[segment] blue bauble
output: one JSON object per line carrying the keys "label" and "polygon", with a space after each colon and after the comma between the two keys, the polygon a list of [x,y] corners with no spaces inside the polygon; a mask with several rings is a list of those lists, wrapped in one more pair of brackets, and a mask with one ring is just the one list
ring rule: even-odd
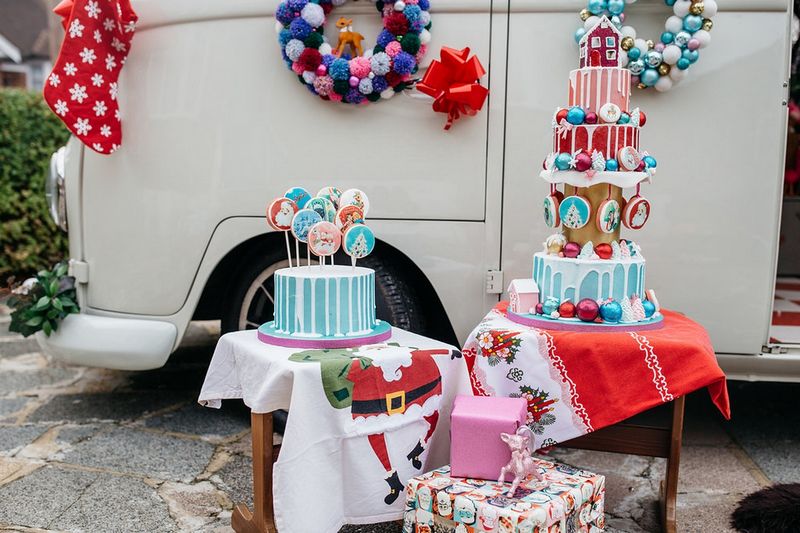
{"label": "blue bauble", "polygon": [[627,51],[628,58],[632,61],[636,61],[641,55],[641,50],[638,48],[634,47]]}
{"label": "blue bauble", "polygon": [[665,44],[669,44],[673,42],[674,38],[674,34],[671,32],[666,31],[662,33],[660,38],[661,42]]}
{"label": "blue bauble", "polygon": [[692,63],[696,62],[699,57],[699,52],[696,50],[691,50],[687,48],[682,51],[682,58],[684,58],[688,60]]}
{"label": "blue bauble", "polygon": [[648,318],[652,317],[656,310],[655,306],[651,301],[647,300],[643,300],[642,303],[643,308],[645,313],[645,317]]}
{"label": "blue bauble", "polygon": [[617,302],[613,300],[602,304],[599,310],[600,316],[604,322],[614,323],[619,322],[622,316],[622,306]]}
{"label": "blue bauble", "polygon": [[543,314],[546,315],[551,315],[554,311],[558,311],[560,305],[558,299],[552,297],[548,297],[545,301],[542,306]]}
{"label": "blue bauble", "polygon": [[628,67],[632,74],[636,75],[640,75],[645,69],[645,62],[641,59],[637,59],[639,60],[629,62]]}
{"label": "blue bauble", "polygon": [[687,31],[693,33],[700,29],[703,23],[703,18],[697,15],[689,15],[684,18],[683,24],[683,28]]}
{"label": "blue bauble", "polygon": [[643,158],[646,168],[655,168],[657,167],[657,163],[656,159],[652,156],[648,155]]}
{"label": "blue bauble", "polygon": [[624,10],[625,4],[624,0],[608,0],[608,11],[613,15],[617,15],[621,14]]}
{"label": "blue bauble", "polygon": [[612,15],[611,20],[612,24],[619,29],[621,27],[622,23],[620,16],[616,15]]}
{"label": "blue bauble", "polygon": [[619,118],[617,123],[620,124],[626,124],[630,122],[630,116],[628,113],[622,112]]}
{"label": "blue bauble", "polygon": [[674,6],[677,0],[665,0],[665,4],[670,7]]}
{"label": "blue bauble", "polygon": [[574,37],[576,42],[580,42],[580,41],[586,33],[586,29],[582,27],[581,27],[576,30]]}
{"label": "blue bauble", "polygon": [[680,70],[684,70],[688,69],[691,64],[691,62],[687,59],[682,57],[677,61],[676,65]]}
{"label": "blue bauble", "polygon": [[602,15],[607,8],[608,4],[605,0],[589,0],[588,6],[588,10],[594,15]]}
{"label": "blue bauble", "polygon": [[660,76],[657,70],[653,69],[647,69],[640,74],[640,81],[644,84],[649,87],[653,86],[659,80]]}
{"label": "blue bauble", "polygon": [[567,153],[559,153],[555,160],[555,165],[558,170],[567,170],[570,168],[570,164],[572,160],[571,154]]}
{"label": "blue bauble", "polygon": [[615,172],[613,171],[618,171],[619,167],[618,161],[615,159],[607,159],[606,161],[605,170]]}
{"label": "blue bauble", "polygon": [[663,61],[663,57],[661,53],[654,50],[650,50],[645,57],[645,61],[649,67],[653,68],[657,68]]}
{"label": "blue bauble", "polygon": [[569,109],[566,117],[568,122],[574,125],[580,125],[584,123],[586,113],[581,107],[575,106]]}

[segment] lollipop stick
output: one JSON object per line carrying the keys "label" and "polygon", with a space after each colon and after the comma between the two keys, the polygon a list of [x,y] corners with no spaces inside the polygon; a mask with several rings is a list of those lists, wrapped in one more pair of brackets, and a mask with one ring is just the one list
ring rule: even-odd
{"label": "lollipop stick", "polygon": [[353,272],[355,272],[356,262],[357,260],[355,256],[351,256],[351,260],[352,268]]}
{"label": "lollipop stick", "polygon": [[296,239],[295,241],[296,255],[296,263],[298,267],[302,266],[300,264],[299,245],[299,240]]}
{"label": "lollipop stick", "polygon": [[330,263],[332,267],[334,264],[334,255],[331,255],[330,258]]}
{"label": "lollipop stick", "polygon": [[307,265],[310,266],[310,260],[311,256],[310,249],[307,245]]}
{"label": "lollipop stick", "polygon": [[288,261],[289,263],[289,268],[292,268],[292,262],[290,246],[288,234],[288,230],[284,232],[285,238],[286,248]]}

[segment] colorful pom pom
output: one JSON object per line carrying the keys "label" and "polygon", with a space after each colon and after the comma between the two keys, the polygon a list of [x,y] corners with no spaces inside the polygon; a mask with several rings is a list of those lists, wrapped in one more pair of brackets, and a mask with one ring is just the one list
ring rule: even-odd
{"label": "colorful pom pom", "polygon": [[325,15],[322,7],[318,4],[312,3],[308,3],[301,9],[301,17],[311,26],[315,28],[322,26],[325,21]]}
{"label": "colorful pom pom", "polygon": [[372,82],[373,91],[377,93],[381,93],[389,88],[389,84],[383,76],[376,76],[371,80]]}
{"label": "colorful pom pom", "polygon": [[[348,82],[350,77],[349,61],[339,58],[334,60],[328,68],[330,74],[333,79],[337,81],[342,80]],[[349,89],[349,82],[348,87]]]}
{"label": "colorful pom pom", "polygon": [[328,96],[333,90],[333,79],[329,76],[318,76],[314,81],[313,85],[316,92],[321,96]]}
{"label": "colorful pom pom", "polygon": [[371,94],[373,91],[373,81],[369,78],[364,78],[359,81],[358,88],[359,92],[365,95]]}
{"label": "colorful pom pom", "polygon": [[393,12],[384,19],[384,28],[395,36],[404,35],[408,32],[409,22],[403,13]]}
{"label": "colorful pom pom", "polygon": [[293,12],[300,12],[305,6],[308,2],[308,0],[287,0],[288,5]]}
{"label": "colorful pom pom", "polygon": [[419,50],[421,46],[421,41],[419,36],[412,33],[408,33],[404,38],[402,42],[402,49],[406,52],[412,55],[416,55]]}
{"label": "colorful pom pom", "polygon": [[394,59],[402,50],[401,44],[397,41],[393,41],[387,45],[384,52]]}
{"label": "colorful pom pom", "polygon": [[[309,48],[320,49],[321,45],[324,43],[324,39],[322,35],[314,30],[304,41],[304,44]],[[323,53],[321,49],[319,53]]]}
{"label": "colorful pom pom", "polygon": [[301,40],[296,39],[292,39],[287,43],[284,51],[287,57],[292,61],[297,61],[305,49],[305,46]]}
{"label": "colorful pom pom", "polygon": [[293,38],[291,31],[287,29],[283,29],[278,35],[278,40],[282,47],[286,48],[285,47]]}
{"label": "colorful pom pom", "polygon": [[288,25],[294,18],[294,11],[287,2],[282,2],[276,10],[276,19],[284,25]]}
{"label": "colorful pom pom", "polygon": [[289,28],[292,34],[295,39],[303,40],[310,35],[313,29],[308,23],[301,18],[295,18],[290,24]]}
{"label": "colorful pom pom", "polygon": [[322,58],[321,54],[315,49],[311,48],[305,48],[295,62],[301,67],[301,73],[304,71],[315,71],[320,64],[321,64]]}
{"label": "colorful pom pom", "polygon": [[368,76],[371,70],[370,60],[364,57],[356,57],[350,61],[350,73],[358,78],[364,78]]}
{"label": "colorful pom pom", "polygon": [[390,72],[391,68],[391,60],[388,54],[384,52],[379,52],[375,54],[370,58],[371,69],[377,76],[382,76]]}
{"label": "colorful pom pom", "polygon": [[395,58],[394,56],[393,67],[394,71],[401,75],[411,74],[416,66],[416,62],[414,57],[406,52],[400,51]]}

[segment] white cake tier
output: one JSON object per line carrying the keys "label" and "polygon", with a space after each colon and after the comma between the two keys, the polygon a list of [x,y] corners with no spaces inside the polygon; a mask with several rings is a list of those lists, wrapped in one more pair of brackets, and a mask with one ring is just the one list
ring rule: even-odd
{"label": "white cake tier", "polygon": [[278,333],[293,335],[300,337],[330,337],[368,334],[375,326],[375,274],[372,269],[347,266],[315,266],[279,269],[275,274],[275,321],[274,326]]}
{"label": "white cake tier", "polygon": [[623,188],[629,188],[641,183],[650,183],[656,169],[652,168],[644,172],[597,171],[593,174],[571,170],[542,170],[539,176],[549,183],[556,184],[562,183],[581,188],[604,183],[613,185]]}
{"label": "white cake tier", "polygon": [[604,300],[610,298],[620,301],[625,297],[636,295],[643,298],[645,279],[645,259],[640,256],[617,260],[564,258],[540,252],[534,254],[533,277],[539,289],[540,301],[544,302],[549,297],[556,297],[560,303],[566,300],[576,303],[585,298],[596,300]]}

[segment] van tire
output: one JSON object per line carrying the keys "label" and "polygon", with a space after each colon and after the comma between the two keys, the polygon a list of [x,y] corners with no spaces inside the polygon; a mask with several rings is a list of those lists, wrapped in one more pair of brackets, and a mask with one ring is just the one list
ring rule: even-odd
{"label": "van tire", "polygon": [[[273,320],[273,307],[267,295],[273,286],[272,276],[275,270],[288,266],[285,252],[279,249],[268,252],[261,250],[249,255],[235,275],[229,282],[228,296],[223,304],[221,327],[222,333],[257,328],[260,324]],[[377,318],[388,322],[392,325],[409,331],[425,334],[427,329],[427,322],[423,300],[412,285],[395,266],[377,256],[370,256],[358,262],[359,266],[363,266],[374,269],[376,273],[376,293],[375,297]],[[349,263],[350,258],[342,254],[336,254],[335,263],[340,265]],[[301,248],[301,263],[305,264],[305,250]],[[244,312],[245,304],[249,308]],[[260,290],[259,285],[265,288]]]}

